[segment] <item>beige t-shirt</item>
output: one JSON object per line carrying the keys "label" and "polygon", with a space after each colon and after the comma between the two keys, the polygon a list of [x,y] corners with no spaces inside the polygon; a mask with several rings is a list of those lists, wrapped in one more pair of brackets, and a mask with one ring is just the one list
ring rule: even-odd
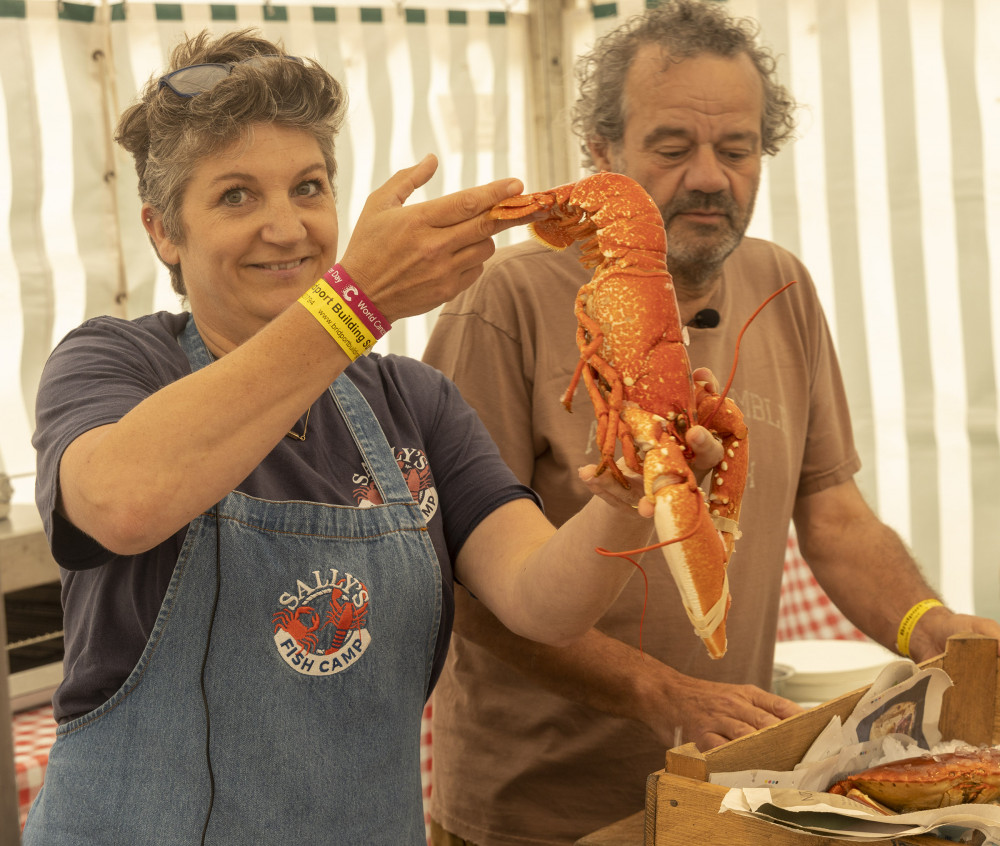
{"label": "beige t-shirt", "polygon": [[[727,622],[728,653],[713,662],[685,614],[676,588],[659,551],[645,555],[641,562],[650,582],[643,633],[643,650],[685,674],[718,681],[770,686],[784,552],[794,500],[849,479],[859,469],[840,372],[825,319],[807,270],[790,253],[769,242],[747,238],[727,261],[719,291],[701,307],[714,307],[722,316],[717,329],[689,329],[691,365],[710,367],[724,385],[733,360],[736,337],[745,320],[768,295],[793,278],[800,282],[768,305],[745,334],[731,392],[749,427],[751,458],[740,523],[743,535],[728,566],[732,604]],[[482,846],[567,843],[643,808],[646,776],[664,766],[664,748],[643,724],[607,715],[542,690],[517,671],[464,638],[456,635],[434,696],[432,815],[447,829]],[[541,494],[548,517],[558,526],[584,505],[588,493],[577,477],[577,467],[599,461],[593,408],[581,382],[570,414],[559,402],[577,362],[573,298],[590,273],[578,264],[576,247],[557,254],[531,241],[498,251],[477,283],[441,311],[424,358],[453,379],[483,420],[515,474]],[[598,626],[605,633],[636,646],[643,600],[643,579],[636,575]]]}

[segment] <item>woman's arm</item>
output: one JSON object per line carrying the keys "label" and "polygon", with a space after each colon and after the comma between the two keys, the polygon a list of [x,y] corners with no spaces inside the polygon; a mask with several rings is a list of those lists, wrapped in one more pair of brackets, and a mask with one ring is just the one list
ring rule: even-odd
{"label": "woman's arm", "polygon": [[305,308],[291,307],[250,340],[210,366],[159,389],[115,423],[91,429],[74,440],[63,453],[59,471],[60,489],[59,510],[69,521],[114,553],[125,555],[140,553],[163,541],[235,488],[272,449],[313,401],[350,362],[346,355]]}
{"label": "woman's arm", "polygon": [[455,577],[512,631],[526,638],[563,646],[584,634],[613,602],[635,569],[627,560],[600,555],[595,548],[634,549],[650,542],[652,506],[642,496],[642,479],[622,466],[632,486],[626,492],[608,473],[593,477],[594,466],[581,469],[581,479],[596,493],[582,510],[557,531],[532,502],[523,499],[505,504],[491,513],[475,528],[460,551],[455,564]]}
{"label": "woman's arm", "polygon": [[[124,555],[141,553],[168,538],[234,488],[250,473],[321,393],[349,365],[349,359],[315,319],[301,306],[294,304],[245,342],[210,365],[155,392],[116,422],[87,431],[68,446],[60,459],[58,511],[110,551]],[[342,262],[390,321],[430,310],[471,284],[494,249],[491,236],[509,225],[488,219],[485,214],[494,204],[521,190],[518,180],[503,180],[409,207],[402,206],[406,198],[433,175],[437,163],[430,157],[414,167],[396,174],[369,199]]]}

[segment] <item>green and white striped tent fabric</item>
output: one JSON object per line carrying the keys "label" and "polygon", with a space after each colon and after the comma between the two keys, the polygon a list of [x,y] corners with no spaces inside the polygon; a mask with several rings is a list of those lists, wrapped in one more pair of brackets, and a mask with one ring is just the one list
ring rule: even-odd
{"label": "green and white striped tent fabric", "polygon": [[[411,202],[524,171],[527,152],[518,115],[525,111],[525,18],[496,3],[450,3],[448,9],[426,2],[421,8],[338,6],[115,3],[103,6],[36,0],[0,0],[0,314],[0,351],[7,366],[0,377],[0,397],[5,411],[0,429],[0,468],[15,476],[31,471],[34,461],[29,442],[33,398],[40,369],[54,343],[85,318],[102,312],[132,317],[157,309],[178,310],[177,300],[138,223],[139,207],[132,161],[110,141],[115,117],[151,75],[159,73],[171,48],[188,33],[256,26],[268,37],[281,40],[290,52],[319,60],[349,88],[349,118],[338,143],[338,202],[343,246],[368,194],[396,171],[434,152],[442,163],[435,177]],[[380,348],[420,356],[428,320],[403,321]]]}
{"label": "green and white striped tent fabric", "polygon": [[[797,140],[767,163],[751,234],[773,239],[801,256],[814,274],[838,345],[864,465],[858,481],[875,509],[911,543],[928,576],[955,608],[1000,617],[1000,582],[993,530],[1000,522],[998,409],[1000,296],[1000,0],[708,0],[761,21],[762,39],[777,50],[784,79],[803,106]],[[513,174],[537,189],[538,161],[551,150],[566,151],[569,178],[579,171],[559,104],[536,120],[532,81],[552,71],[551,54],[536,50],[542,15],[560,9],[554,48],[564,69],[604,31],[646,7],[647,1],[431,2],[307,5],[116,4],[92,6],[45,0],[0,0],[0,356],[0,469],[14,476],[19,498],[31,498],[20,478],[34,465],[29,442],[34,389],[41,365],[55,341],[85,317],[104,312],[133,316],[177,303],[138,226],[133,170],[108,141],[113,117],[147,78],[162,67],[167,51],[184,32],[255,25],[296,53],[317,58],[346,84],[352,97],[348,123],[340,143],[340,208],[343,245],[368,192],[394,171],[434,151],[442,167],[423,197]],[[390,351],[419,355],[433,316],[408,320],[381,343]],[[748,421],[781,409],[747,408]]]}

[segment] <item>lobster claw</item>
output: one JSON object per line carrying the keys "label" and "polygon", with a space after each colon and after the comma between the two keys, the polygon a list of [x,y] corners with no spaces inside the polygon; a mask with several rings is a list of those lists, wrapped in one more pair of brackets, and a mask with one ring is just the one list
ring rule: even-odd
{"label": "lobster claw", "polygon": [[[723,657],[727,650],[726,619],[731,602],[725,548],[713,523],[703,507],[685,515],[684,505],[693,501],[686,484],[666,486],[657,493],[654,518],[658,536],[662,539],[683,536],[682,540],[663,546],[663,554],[682,598],[684,608],[697,636],[702,639],[711,657],[715,659]],[[680,495],[670,488],[682,488]],[[686,516],[689,524],[683,523]]]}
{"label": "lobster claw", "polygon": [[[703,640],[711,658],[722,658],[727,650],[726,619],[731,602],[727,566],[738,531],[735,520],[728,518],[732,511],[727,509],[725,518],[717,508],[714,516],[704,505],[704,498],[686,461],[683,447],[669,438],[646,452],[643,466],[646,494],[655,500],[654,521],[664,557],[681,597],[682,603],[695,632]],[[720,522],[726,531],[719,531]]]}
{"label": "lobster claw", "polygon": [[[654,520],[662,551],[691,624],[713,658],[723,658],[727,649],[725,622],[731,602],[727,569],[734,545],[739,536],[738,520],[747,467],[747,430],[738,409],[730,399],[721,400],[722,413],[716,415],[722,438],[723,457],[713,469],[709,493],[704,496],[688,464],[686,449],[667,420],[631,404],[622,411],[622,417],[631,432],[637,452],[641,455],[645,494],[654,502]],[[710,394],[699,403],[702,410],[716,409],[721,398]],[[732,424],[735,431],[726,431],[721,423]]]}

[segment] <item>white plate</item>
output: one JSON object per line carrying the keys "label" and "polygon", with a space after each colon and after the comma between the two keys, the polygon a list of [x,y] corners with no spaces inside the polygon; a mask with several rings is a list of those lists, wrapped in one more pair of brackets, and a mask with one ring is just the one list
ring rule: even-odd
{"label": "white plate", "polygon": [[798,702],[823,702],[872,683],[884,667],[900,657],[875,642],[815,639],[809,640],[779,642],[776,646],[775,663],[791,666],[794,672],[783,684],[783,696]]}

